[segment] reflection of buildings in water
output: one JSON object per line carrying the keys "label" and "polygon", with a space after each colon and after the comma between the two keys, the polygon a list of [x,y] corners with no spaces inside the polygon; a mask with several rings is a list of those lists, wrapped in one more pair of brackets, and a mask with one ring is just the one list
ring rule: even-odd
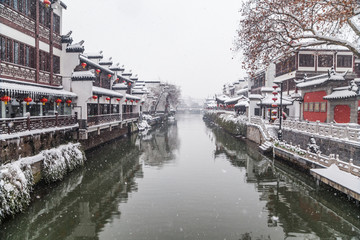
{"label": "reflection of buildings in water", "polygon": [[[126,202],[128,197],[129,192],[137,191],[137,185],[135,181],[135,176],[143,176],[142,170],[139,160],[139,150],[131,143],[124,140],[105,145],[93,152],[88,156],[89,162],[86,163],[85,167],[74,172],[56,186],[48,189],[43,189],[44,194],[41,192],[35,194],[44,195],[43,199],[36,201],[21,217],[21,223],[18,221],[13,224],[11,222],[5,223],[8,230],[13,229],[19,236],[15,238],[5,236],[0,231],[0,239],[44,239],[44,235],[48,239],[98,239],[97,234],[109,220],[115,215],[120,215],[118,206],[122,202]],[[120,151],[115,147],[120,144],[130,151],[124,152]],[[22,226],[22,232],[16,231],[19,224]]]}
{"label": "reflection of buildings in water", "polygon": [[143,162],[147,165],[154,166],[161,166],[165,163],[169,162],[175,159],[175,150],[179,149],[180,141],[178,137],[177,127],[174,123],[173,125],[166,125],[161,128],[154,131],[142,138],[140,138],[140,148],[142,152],[141,158]]}
{"label": "reflection of buildings in water", "polygon": [[224,154],[229,161],[235,166],[246,168],[246,182],[255,184],[260,200],[266,202],[266,209],[268,213],[268,227],[274,227],[281,225],[287,237],[312,238],[316,236],[329,239],[335,236],[346,238],[350,235],[356,236],[360,236],[360,223],[355,212],[339,208],[345,204],[337,199],[329,200],[329,198],[317,194],[316,190],[309,182],[309,177],[287,167],[262,156],[252,144],[244,144],[227,134],[221,129],[213,128],[208,138],[215,138],[215,157]]}

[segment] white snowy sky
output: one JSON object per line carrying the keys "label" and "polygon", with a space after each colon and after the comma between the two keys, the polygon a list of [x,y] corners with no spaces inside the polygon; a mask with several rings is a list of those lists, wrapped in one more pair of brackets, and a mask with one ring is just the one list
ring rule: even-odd
{"label": "white snowy sky", "polygon": [[139,80],[160,80],[181,86],[183,96],[189,96],[197,98],[205,98],[221,91],[223,83],[233,82],[246,75],[241,67],[241,61],[239,56],[235,56],[231,50],[240,16],[239,11],[241,4],[241,0],[108,0],[63,0],[68,7],[63,13],[63,35],[72,29],[74,42],[84,40],[85,52],[95,52],[103,50],[104,58],[113,57],[114,62],[119,62],[134,73],[139,75]]}

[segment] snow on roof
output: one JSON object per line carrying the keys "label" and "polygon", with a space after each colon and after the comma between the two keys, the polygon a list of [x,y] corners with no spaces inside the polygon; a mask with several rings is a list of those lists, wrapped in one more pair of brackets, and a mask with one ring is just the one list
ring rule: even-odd
{"label": "snow on roof", "polygon": [[309,87],[311,86],[320,85],[326,82],[331,80],[334,81],[345,81],[345,75],[347,74],[347,70],[345,73],[341,74],[337,73],[332,69],[332,70],[327,73],[328,74],[323,74],[316,76],[308,78],[305,76],[303,80],[299,81],[298,81],[296,86],[299,88]]}
{"label": "snow on roof", "polygon": [[138,75],[137,74],[135,75],[130,77],[131,80],[136,81],[138,80]]}
{"label": "snow on roof", "polygon": [[72,31],[69,31],[67,34],[63,35],[61,35],[61,43],[67,43],[71,44],[73,41],[73,39],[71,37]]}
{"label": "snow on roof", "polygon": [[[280,104],[280,99],[278,96],[276,101],[275,101],[271,98],[275,98],[274,97],[273,95],[266,95],[263,99],[259,100],[261,101],[256,104],[261,105],[269,106],[273,104],[281,105]],[[294,104],[292,102],[288,100],[283,98],[282,101],[282,105],[290,105]]]}
{"label": "snow on roof", "polygon": [[106,96],[117,97],[123,97],[123,94],[120,93],[112,90],[99,87],[93,86],[92,89],[93,94],[106,95]]}
{"label": "snow on roof", "polygon": [[91,53],[86,53],[83,55],[90,59],[102,59],[103,57],[103,51],[99,51],[101,52]]}
{"label": "snow on roof", "polygon": [[259,94],[250,94],[248,98],[251,99],[259,99],[263,98],[263,96]]}
{"label": "snow on roof", "polygon": [[240,100],[241,99],[248,99],[244,96],[240,96],[238,97],[232,98],[225,100],[226,101],[223,103],[228,104],[234,103]]}
{"label": "snow on roof", "polygon": [[88,70],[90,71],[77,71],[72,73],[71,79],[74,80],[95,80],[96,78],[95,74],[94,74],[93,70]]}
{"label": "snow on roof", "polygon": [[116,90],[121,90],[128,89],[128,86],[124,83],[118,83],[114,85],[113,86],[112,88]]}
{"label": "snow on roof", "polygon": [[111,66],[113,64],[112,57],[111,57],[107,60],[103,60],[99,61],[99,64],[102,65],[107,65]]}
{"label": "snow on roof", "polygon": [[237,94],[240,95],[238,94],[243,94],[248,92],[248,88],[244,88],[239,90],[235,93]]}
{"label": "snow on roof", "polygon": [[144,81],[146,85],[147,82],[149,84],[158,83],[162,82],[159,80],[148,80]]}
{"label": "snow on roof", "polygon": [[236,105],[235,103],[235,107],[241,107],[239,106],[249,107],[249,101],[247,100],[241,100],[243,101],[239,101]]}
{"label": "snow on roof", "polygon": [[261,92],[272,92],[275,90],[271,87],[261,87]]}
{"label": "snow on roof", "polygon": [[344,99],[348,98],[355,97],[357,96],[356,92],[346,89],[347,90],[343,90],[335,91],[328,95],[323,97],[323,99],[329,100],[336,99]]}
{"label": "snow on roof", "polygon": [[66,48],[66,52],[80,52],[80,53],[84,52],[85,48],[84,50],[84,46],[82,46],[84,42],[83,40],[79,42],[74,44],[68,45]]}
{"label": "snow on roof", "polygon": [[57,96],[74,97],[78,97],[75,93],[64,90],[62,86],[57,87],[53,86],[44,85],[36,84],[21,82],[13,80],[8,80],[10,81],[2,82],[0,84],[1,85],[0,92],[7,92],[13,93],[28,94],[33,94],[49,96]]}
{"label": "snow on roof", "polygon": [[126,94],[126,99],[140,100],[140,98],[129,94]]}
{"label": "snow on roof", "polygon": [[93,67],[101,70],[107,72],[105,73],[114,74],[114,72],[105,67],[102,66],[87,58],[83,55],[79,55],[80,61],[85,62]]}
{"label": "snow on roof", "polygon": [[124,65],[120,66],[120,63],[115,64],[117,65],[113,65],[109,67],[110,70],[117,71],[124,71],[125,70]]}
{"label": "snow on roof", "polygon": [[230,99],[228,96],[224,95],[219,95],[221,96],[216,96],[216,100],[223,102],[224,102],[229,99]]}
{"label": "snow on roof", "polygon": [[311,169],[311,171],[321,176],[339,184],[340,185],[360,194],[360,190],[359,177],[355,176],[350,173],[340,170],[335,164],[332,164],[331,166],[327,168],[317,169]]}

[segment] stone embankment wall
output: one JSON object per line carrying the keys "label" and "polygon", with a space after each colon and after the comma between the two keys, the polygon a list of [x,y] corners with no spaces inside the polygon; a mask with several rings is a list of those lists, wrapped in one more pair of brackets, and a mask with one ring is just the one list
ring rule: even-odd
{"label": "stone embankment wall", "polygon": [[244,121],[240,121],[232,119],[225,119],[220,117],[220,114],[214,113],[206,113],[204,116],[204,120],[212,122],[216,124],[222,128],[227,132],[233,135],[238,136],[242,136],[258,144],[262,144],[265,140],[261,133],[261,132],[258,126],[250,124]]}
{"label": "stone embankment wall", "polygon": [[27,157],[35,155],[39,153],[43,150],[50,149],[69,142],[75,139],[77,132],[75,128],[70,130],[53,131],[47,132],[39,133],[31,135],[2,139],[0,142],[1,151],[0,154],[0,165],[2,165],[19,159],[20,158]]}
{"label": "stone embankment wall", "polygon": [[360,144],[353,142],[346,142],[340,139],[332,138],[324,136],[314,135],[304,132],[295,131],[288,129],[283,129],[283,140],[296,146],[300,145],[300,148],[307,150],[307,145],[311,137],[314,137],[316,141],[316,145],[318,145],[322,154],[327,156],[331,154],[338,154],[340,159],[343,161],[349,162],[350,159],[353,159],[355,165],[360,165]]}

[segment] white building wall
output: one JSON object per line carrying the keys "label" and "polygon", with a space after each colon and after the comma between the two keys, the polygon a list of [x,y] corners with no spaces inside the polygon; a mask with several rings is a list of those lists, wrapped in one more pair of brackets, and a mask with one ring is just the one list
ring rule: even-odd
{"label": "white building wall", "polygon": [[81,106],[81,110],[80,108],[75,108],[75,110],[78,114],[79,119],[87,119],[87,103],[91,103],[91,101],[95,101],[91,98],[92,94],[92,88],[93,86],[92,81],[73,81],[71,84],[72,92],[76,93],[77,95],[76,104],[77,106]]}

